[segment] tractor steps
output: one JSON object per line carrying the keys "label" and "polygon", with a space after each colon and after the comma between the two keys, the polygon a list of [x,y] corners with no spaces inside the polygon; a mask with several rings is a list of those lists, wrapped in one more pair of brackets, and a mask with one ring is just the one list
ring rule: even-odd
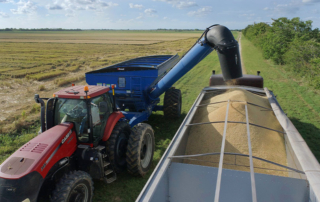
{"label": "tractor steps", "polygon": [[106,167],[110,165],[110,162],[104,162],[104,167]]}
{"label": "tractor steps", "polygon": [[105,171],[105,176],[110,174],[114,172],[114,171],[110,169]]}
{"label": "tractor steps", "polygon": [[[116,173],[115,173],[112,165],[109,160],[108,155],[106,153],[102,153],[103,162],[104,172],[104,182],[108,184],[112,183],[113,182],[117,179],[117,177]],[[101,146],[101,150],[99,147],[100,152],[101,151],[106,148],[103,146]]]}
{"label": "tractor steps", "polygon": [[105,178],[105,182],[109,184],[113,182],[117,179],[116,175],[110,178]]}

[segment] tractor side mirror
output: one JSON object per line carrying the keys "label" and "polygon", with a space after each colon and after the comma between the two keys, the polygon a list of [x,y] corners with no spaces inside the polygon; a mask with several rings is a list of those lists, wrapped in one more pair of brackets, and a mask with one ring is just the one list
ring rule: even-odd
{"label": "tractor side mirror", "polygon": [[100,112],[106,113],[107,111],[108,113],[108,106],[106,102],[100,102],[99,104],[99,108]]}

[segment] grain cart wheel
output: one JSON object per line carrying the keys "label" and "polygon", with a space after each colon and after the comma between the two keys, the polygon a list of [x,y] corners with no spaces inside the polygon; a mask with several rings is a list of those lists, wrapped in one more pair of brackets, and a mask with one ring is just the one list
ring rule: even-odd
{"label": "grain cart wheel", "polygon": [[53,192],[51,199],[52,202],[90,202],[92,201],[93,193],[93,183],[92,179],[89,174],[83,171],[72,171],[62,177],[56,185],[56,187],[54,191]]}
{"label": "grain cart wheel", "polygon": [[179,118],[181,114],[182,99],[181,95],[181,91],[178,89],[170,88],[172,89],[167,90],[164,97],[164,104],[163,108],[164,116],[166,116],[168,118]]}
{"label": "grain cart wheel", "polygon": [[127,168],[128,172],[134,175],[138,175],[143,176],[147,173],[150,168],[152,162],[154,151],[155,144],[154,139],[154,133],[152,128],[149,124],[141,123],[136,126],[136,127],[132,129],[132,132],[129,139],[126,158],[127,162]]}
{"label": "grain cart wheel", "polygon": [[125,122],[118,122],[115,126],[106,144],[107,152],[110,161],[113,166],[114,170],[119,173],[120,172],[124,171],[126,168],[126,153],[128,142],[129,136],[131,132],[131,129],[129,124]]}

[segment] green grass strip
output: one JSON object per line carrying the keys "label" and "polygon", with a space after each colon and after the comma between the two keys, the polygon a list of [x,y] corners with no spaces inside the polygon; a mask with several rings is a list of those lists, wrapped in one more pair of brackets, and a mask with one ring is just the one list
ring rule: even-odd
{"label": "green grass strip", "polygon": [[291,73],[285,72],[283,66],[275,65],[270,61],[263,59],[262,52],[243,36],[242,39],[242,55],[244,64],[248,74],[256,74],[256,71],[261,71],[261,75],[264,79],[264,86],[273,91],[282,108],[298,130],[319,162],[320,158],[320,95],[319,91],[314,90],[307,86],[307,84],[299,81],[298,77],[294,77]]}

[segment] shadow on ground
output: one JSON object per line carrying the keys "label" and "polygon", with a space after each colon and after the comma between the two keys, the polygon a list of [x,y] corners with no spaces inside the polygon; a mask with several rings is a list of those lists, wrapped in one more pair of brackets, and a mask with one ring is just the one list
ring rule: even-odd
{"label": "shadow on ground", "polygon": [[317,159],[319,162],[320,160],[320,128],[319,128],[314,125],[313,124],[304,122],[300,120],[295,117],[289,117],[291,121],[295,126],[308,145],[311,150]]}

